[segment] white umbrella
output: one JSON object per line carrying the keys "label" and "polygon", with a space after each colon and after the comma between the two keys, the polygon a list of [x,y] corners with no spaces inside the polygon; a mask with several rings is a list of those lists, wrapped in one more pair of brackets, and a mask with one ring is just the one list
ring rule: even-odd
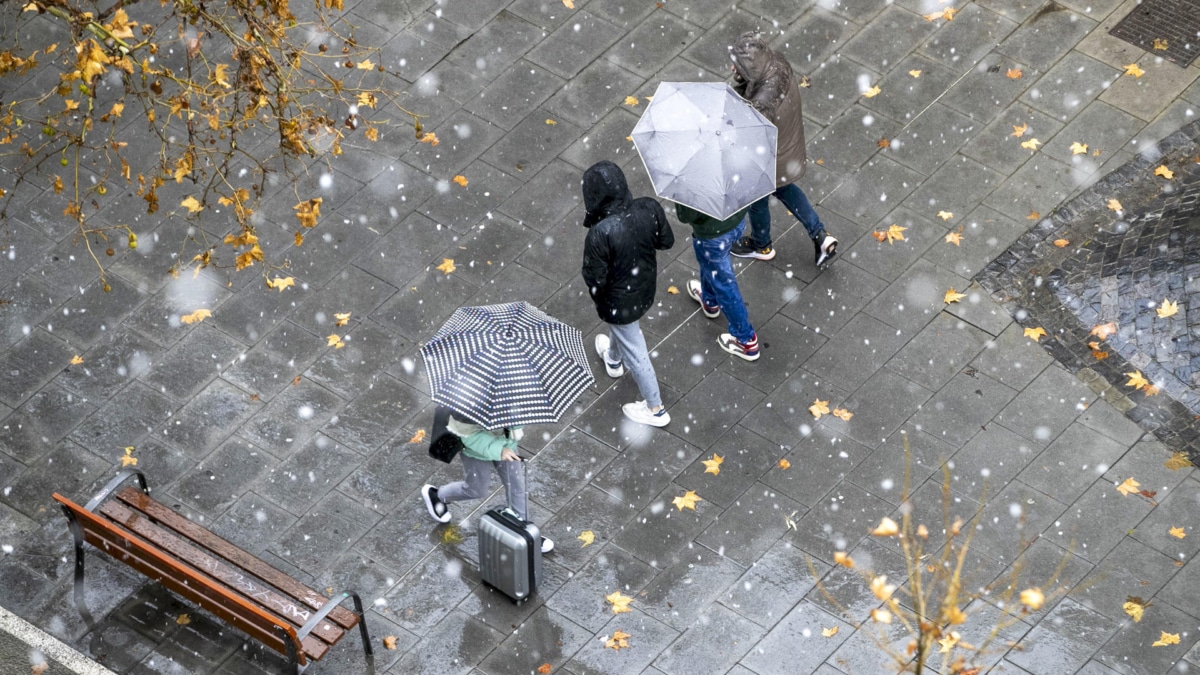
{"label": "white umbrella", "polygon": [[774,190],[778,128],[748,104],[726,83],[704,82],[662,82],[632,133],[632,138],[658,195],[723,220]]}

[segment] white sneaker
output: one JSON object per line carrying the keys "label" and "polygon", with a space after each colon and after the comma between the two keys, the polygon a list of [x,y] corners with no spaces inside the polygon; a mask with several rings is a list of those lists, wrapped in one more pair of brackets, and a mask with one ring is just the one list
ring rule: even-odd
{"label": "white sneaker", "polygon": [[553,541],[549,538],[541,537],[541,553],[546,554],[554,550],[555,545]]}
{"label": "white sneaker", "polygon": [[604,363],[606,371],[609,377],[614,378],[618,378],[622,377],[625,371],[622,363],[612,364],[607,360],[607,354],[611,346],[610,337],[602,332],[595,337],[595,350]]}
{"label": "white sneaker", "polygon": [[421,488],[421,492],[424,502],[431,517],[435,520],[442,523],[450,522],[452,516],[445,502],[439,499],[437,495],[437,488],[431,484],[426,484]]}
{"label": "white sneaker", "polygon": [[704,303],[702,297],[702,288],[700,280],[696,279],[690,279],[686,285],[688,295],[701,305],[702,312],[708,319],[713,319],[719,316],[721,311],[719,306],[709,306]]}
{"label": "white sneaker", "polygon": [[664,427],[670,423],[671,419],[669,414],[664,406],[656,413],[651,410],[646,401],[643,400],[625,404],[622,407],[624,415],[631,420],[643,424],[655,427]]}

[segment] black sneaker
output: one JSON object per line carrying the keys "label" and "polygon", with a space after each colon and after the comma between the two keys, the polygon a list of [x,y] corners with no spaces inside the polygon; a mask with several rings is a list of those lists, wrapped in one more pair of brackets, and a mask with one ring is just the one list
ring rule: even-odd
{"label": "black sneaker", "polygon": [[731,247],[730,252],[734,257],[751,258],[761,260],[770,260],[774,258],[776,254],[774,249],[769,245],[762,247],[757,247],[750,237],[743,237]]}
{"label": "black sneaker", "polygon": [[835,255],[838,242],[836,238],[823,232],[813,239],[815,249],[815,264],[820,269],[826,268]]}
{"label": "black sneaker", "polygon": [[424,501],[428,511],[432,518],[439,522],[444,523],[450,522],[452,517],[445,502],[439,499],[437,488],[431,484],[427,484],[422,487],[421,492]]}

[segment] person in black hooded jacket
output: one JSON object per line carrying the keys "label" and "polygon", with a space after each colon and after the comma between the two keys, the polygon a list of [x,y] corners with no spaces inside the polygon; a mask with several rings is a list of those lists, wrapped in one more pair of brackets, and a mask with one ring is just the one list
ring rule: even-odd
{"label": "person in black hooded jacket", "polygon": [[623,405],[623,414],[637,422],[658,427],[667,425],[671,419],[663,405],[656,377],[638,321],[654,303],[657,280],[657,251],[672,248],[674,237],[663,208],[654,198],[633,198],[621,169],[610,161],[602,161],[588,168],[583,175],[582,189],[586,211],[583,225],[588,229],[584,250],[582,272],[599,316],[608,325],[609,333],[596,335],[595,347],[610,377],[621,377],[628,367],[644,399]]}

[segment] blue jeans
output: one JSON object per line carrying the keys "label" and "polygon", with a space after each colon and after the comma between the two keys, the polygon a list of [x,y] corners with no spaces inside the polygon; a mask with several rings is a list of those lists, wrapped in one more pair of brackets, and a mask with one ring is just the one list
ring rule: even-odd
{"label": "blue jeans", "polygon": [[[776,189],[773,194],[804,226],[812,239],[816,239],[825,229],[818,215],[802,190],[792,182]],[[770,194],[753,203],[749,209],[749,218],[752,229],[751,237],[755,248],[767,248],[772,242],[770,231],[771,219],[768,202]]]}
{"label": "blue jeans", "polygon": [[733,244],[742,237],[746,228],[746,220],[744,219],[733,230],[710,239],[692,238],[693,248],[699,267],[702,303],[708,306],[718,305],[728,321],[730,334],[742,342],[747,342],[754,338],[755,332],[748,319],[748,314],[735,277],[730,259],[730,250]]}

